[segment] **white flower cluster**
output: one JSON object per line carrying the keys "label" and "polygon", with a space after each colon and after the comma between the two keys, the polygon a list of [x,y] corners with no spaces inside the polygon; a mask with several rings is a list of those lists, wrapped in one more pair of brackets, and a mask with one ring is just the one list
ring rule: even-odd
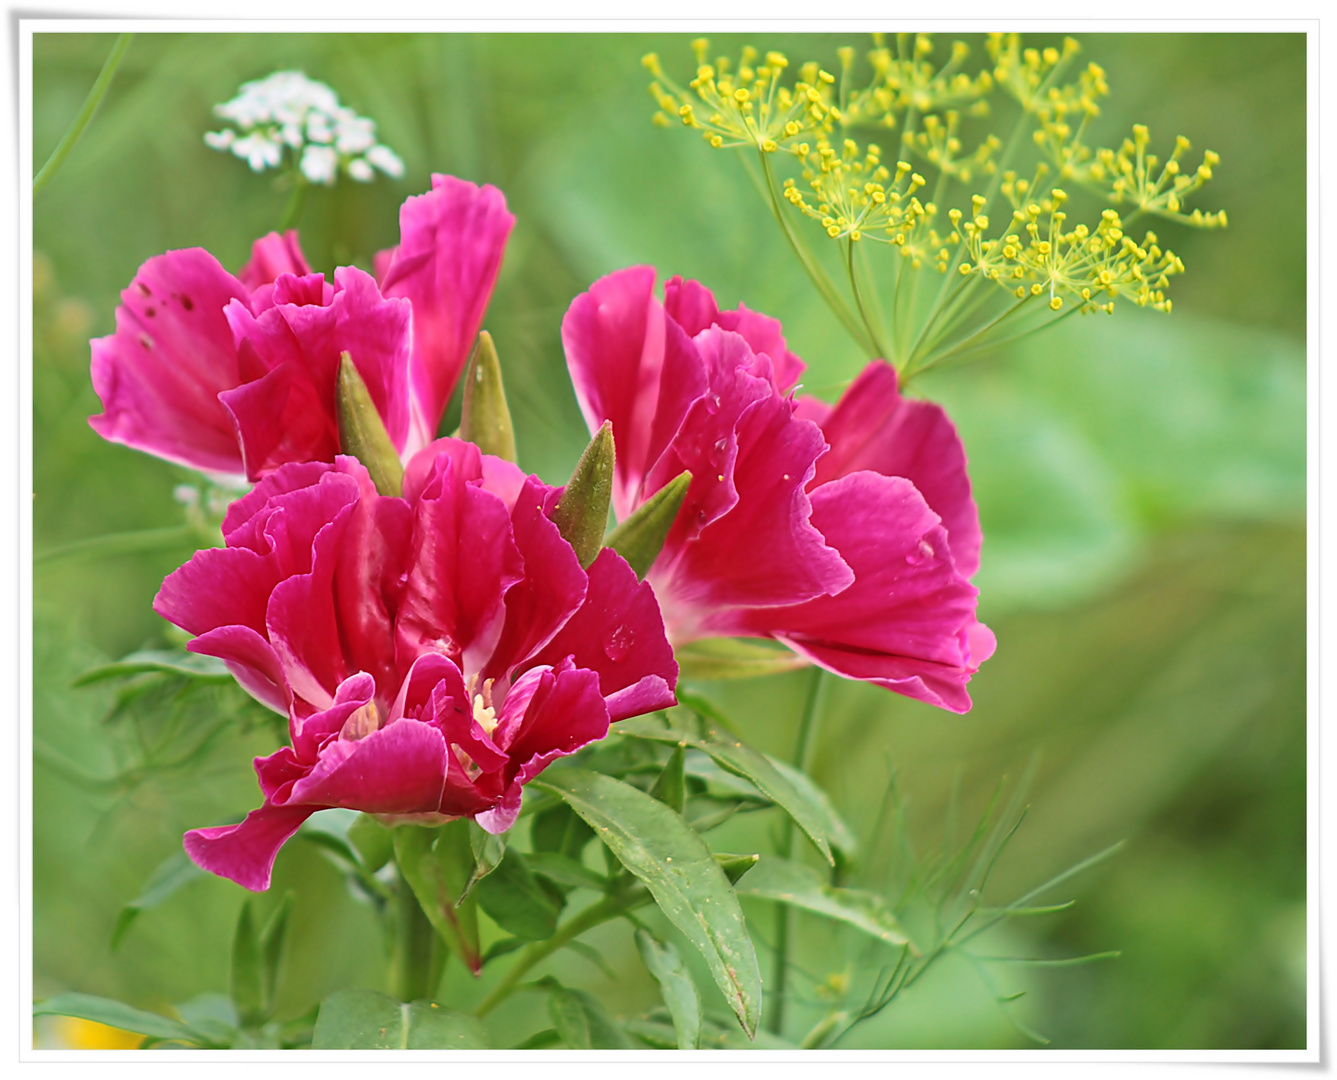
{"label": "white flower cluster", "polygon": [[332,185],[341,169],[356,181],[370,182],[376,169],[398,179],[404,172],[403,162],[392,150],[376,141],[375,122],[341,105],[333,89],[296,71],[281,71],[262,79],[243,84],[237,97],[214,108],[215,115],[236,125],[240,132],[229,129],[204,134],[206,144],[246,160],[256,173],[281,164],[285,146],[297,157],[299,168],[309,182]]}

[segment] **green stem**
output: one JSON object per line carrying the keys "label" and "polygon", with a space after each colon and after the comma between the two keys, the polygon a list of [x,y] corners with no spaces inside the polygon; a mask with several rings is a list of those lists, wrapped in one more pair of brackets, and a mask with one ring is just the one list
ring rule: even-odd
{"label": "green stem", "polygon": [[549,939],[532,944],[520,952],[515,963],[501,980],[474,1010],[474,1015],[480,1018],[485,1017],[514,992],[523,976],[539,963],[586,931],[649,901],[650,897],[646,892],[636,891],[629,894],[607,897],[584,909],[565,924]]}
{"label": "green stem", "polygon": [[932,366],[936,367],[942,365],[943,361],[953,358],[952,363],[944,366],[959,366],[971,362],[961,358],[988,349],[997,352],[1016,342],[1040,333],[1057,325],[1072,315],[1081,311],[1081,305],[1074,305],[1056,317],[1001,340],[992,342],[981,342],[967,348],[956,348],[938,355],[933,361]]}
{"label": "green stem", "polygon": [[[792,910],[787,904],[779,903],[776,910],[775,939],[775,963],[769,995],[773,1003],[769,1014],[767,1028],[779,1036],[783,1031]],[[805,773],[809,770],[818,732],[821,708],[826,687],[823,668],[814,666],[811,672],[808,691],[800,723],[794,762],[797,767]],[[794,855],[795,835],[792,819],[786,816],[781,826],[779,854],[787,860]]]}
{"label": "green stem", "polygon": [[861,290],[858,283],[854,260],[855,240],[846,240],[847,254],[846,264],[851,289],[859,315],[875,351],[877,357],[890,359],[888,352],[880,339],[866,308]]}
{"label": "green stem", "polygon": [[34,199],[60,167],[91,121],[108,90],[133,36],[129,33],[122,33],[118,37],[103,67],[77,115],[57,146],[33,180],[33,193]]}
{"label": "green stem", "polygon": [[870,357],[876,357],[876,346],[839,294],[825,271],[793,230],[781,204],[769,158],[764,151],[760,155],[765,190],[775,217],[798,260],[828,305],[847,330]]}
{"label": "green stem", "polygon": [[282,232],[294,228],[303,210],[309,184],[303,175],[295,168],[291,174],[293,182],[293,187],[277,231]]}
{"label": "green stem", "polygon": [[440,979],[445,957],[438,935],[424,912],[407,880],[399,873],[394,904],[395,938],[391,962],[390,981],[393,994],[404,1003],[433,998]]}

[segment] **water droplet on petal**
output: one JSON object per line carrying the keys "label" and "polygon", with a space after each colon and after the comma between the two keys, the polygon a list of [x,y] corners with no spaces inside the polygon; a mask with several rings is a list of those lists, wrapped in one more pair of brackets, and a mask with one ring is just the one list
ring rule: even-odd
{"label": "water droplet on petal", "polygon": [[617,662],[623,659],[634,643],[635,639],[635,633],[631,628],[625,625],[620,625],[610,635],[603,647],[605,653],[611,661]]}

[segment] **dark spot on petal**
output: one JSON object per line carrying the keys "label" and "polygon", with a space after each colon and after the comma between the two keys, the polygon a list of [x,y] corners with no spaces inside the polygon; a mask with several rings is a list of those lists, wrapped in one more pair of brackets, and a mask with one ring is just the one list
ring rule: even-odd
{"label": "dark spot on petal", "polygon": [[147,297],[151,295],[151,290],[143,281],[136,281],[136,286],[142,294]]}
{"label": "dark spot on petal", "polygon": [[145,316],[152,319],[156,314],[156,310],[154,307],[150,306],[145,309]]}
{"label": "dark spot on petal", "polygon": [[145,333],[140,333],[139,338],[140,344],[146,349],[151,349],[155,346],[153,340]]}
{"label": "dark spot on petal", "polygon": [[187,311],[192,311],[194,306],[192,300],[186,295],[182,294],[180,300],[183,308]]}

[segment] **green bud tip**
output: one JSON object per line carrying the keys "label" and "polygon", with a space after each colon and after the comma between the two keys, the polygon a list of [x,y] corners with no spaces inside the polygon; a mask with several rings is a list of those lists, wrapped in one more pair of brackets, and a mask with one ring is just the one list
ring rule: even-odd
{"label": "green bud tip", "polygon": [[398,497],[402,495],[403,466],[365,383],[346,350],[341,355],[337,384],[337,414],[340,452],[357,458],[366,468],[378,492],[383,495]]}
{"label": "green bud tip", "polygon": [[615,461],[615,449],[611,423],[606,420],[583,452],[553,514],[553,520],[562,535],[572,546],[583,568],[588,568],[600,551],[607,523]]}
{"label": "green bud tip", "polygon": [[610,533],[604,545],[613,548],[627,561],[640,578],[644,578],[658,556],[687,493],[692,477],[691,472],[682,472],[658,491]]}
{"label": "green bud tip", "polygon": [[490,334],[485,330],[480,332],[478,341],[466,373],[460,431],[460,437],[475,444],[485,453],[515,462],[517,457],[513,426],[506,399],[498,357]]}

